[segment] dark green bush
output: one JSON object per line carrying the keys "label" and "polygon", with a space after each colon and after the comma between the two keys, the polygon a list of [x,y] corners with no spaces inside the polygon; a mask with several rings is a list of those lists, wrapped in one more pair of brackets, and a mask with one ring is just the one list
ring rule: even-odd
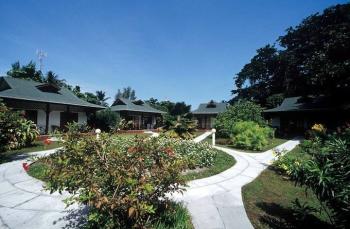
{"label": "dark green bush", "polygon": [[118,129],[118,128],[120,121],[120,116],[115,112],[108,108],[97,112],[95,118],[94,117],[95,128],[98,128],[106,132],[112,132]]}

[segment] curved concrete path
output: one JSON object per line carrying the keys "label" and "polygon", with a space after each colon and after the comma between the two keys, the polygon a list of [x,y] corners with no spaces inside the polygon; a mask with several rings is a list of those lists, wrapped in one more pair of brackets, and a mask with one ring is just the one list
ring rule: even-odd
{"label": "curved concrete path", "polygon": [[[19,229],[28,228],[39,229],[62,228],[73,228],[81,222],[80,214],[82,210],[76,205],[66,208],[62,200],[66,198],[69,194],[65,193],[62,195],[55,193],[51,194],[47,191],[43,191],[43,182],[42,182],[31,177],[26,173],[22,167],[22,163],[28,161],[24,160],[19,160],[0,165],[0,228]],[[30,154],[33,156],[44,156],[52,153],[56,150],[48,150]]]}
{"label": "curved concrete path", "polygon": [[[244,185],[254,180],[267,166],[271,164],[274,158],[272,149],[262,153],[245,153],[234,150],[221,147],[215,147],[233,156],[237,162],[233,167],[221,173],[214,176],[189,182],[187,190],[183,195],[178,194],[174,195],[175,200],[184,202],[188,209],[192,217],[192,221],[196,229],[221,229],[236,228],[238,229],[253,228],[246,214],[242,199],[241,190]],[[299,144],[299,140],[291,140],[277,147],[278,150],[284,150],[289,151]]]}

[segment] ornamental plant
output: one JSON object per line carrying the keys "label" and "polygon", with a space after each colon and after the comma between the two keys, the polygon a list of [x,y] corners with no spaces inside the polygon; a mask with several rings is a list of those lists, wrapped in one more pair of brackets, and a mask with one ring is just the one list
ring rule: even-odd
{"label": "ornamental plant", "polygon": [[181,115],[183,116],[178,116],[177,119],[168,119],[168,124],[164,127],[165,131],[164,134],[169,137],[174,138],[188,139],[192,139],[194,137],[194,133],[196,130],[197,126],[197,122],[189,117],[188,115]]}
{"label": "ornamental plant", "polygon": [[4,151],[9,150],[21,148],[29,145],[33,143],[38,136],[39,132],[36,126],[33,122],[22,117],[20,113],[9,109],[2,103],[0,101],[0,151]]}
{"label": "ornamental plant", "polygon": [[230,132],[235,124],[240,121],[252,121],[257,123],[261,126],[265,126],[266,122],[262,116],[262,108],[261,106],[250,101],[240,101],[229,107],[225,112],[219,114],[216,119],[214,124],[217,131],[218,136],[223,137],[229,138],[232,133]]}
{"label": "ornamental plant", "polygon": [[255,150],[262,150],[264,146],[268,144],[270,139],[274,137],[274,130],[268,127],[262,127],[258,125],[260,124],[250,121],[240,121],[236,123],[235,123],[230,130],[231,137],[231,141],[234,147],[237,147],[242,149]]}
{"label": "ornamental plant", "polygon": [[93,228],[147,228],[169,205],[169,194],[182,191],[184,183],[180,173],[186,168],[184,161],[178,157],[170,143],[164,143],[155,138],[126,138],[112,137],[102,133],[98,141],[94,136],[81,136],[67,132],[65,136],[63,149],[45,159],[49,168],[47,172],[48,180],[47,187],[51,192],[58,191],[67,191],[73,195],[67,201],[68,205],[75,202],[89,206],[88,221],[88,227]]}
{"label": "ornamental plant", "polygon": [[278,166],[287,173],[296,185],[303,186],[312,191],[316,196],[322,205],[324,210],[329,217],[329,221],[333,224],[334,227],[347,228],[350,224],[350,128],[347,128],[339,132],[328,135],[322,138],[318,137],[303,142],[302,147],[302,152],[308,156],[306,160],[301,161],[296,158],[286,160]]}

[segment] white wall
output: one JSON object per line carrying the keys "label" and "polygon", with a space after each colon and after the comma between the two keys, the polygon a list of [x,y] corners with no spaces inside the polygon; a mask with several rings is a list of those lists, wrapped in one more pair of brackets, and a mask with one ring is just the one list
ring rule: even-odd
{"label": "white wall", "polygon": [[45,130],[46,122],[46,114],[44,110],[37,110],[37,126],[39,129],[41,134],[44,134]]}
{"label": "white wall", "polygon": [[86,123],[87,121],[87,117],[86,112],[78,112],[78,123]]}
{"label": "white wall", "polygon": [[[42,134],[44,134],[45,129],[46,125],[46,112],[43,110],[37,110],[37,126]],[[52,125],[56,126],[60,126],[60,115],[61,111],[51,111],[49,115],[49,132],[52,131]],[[86,123],[87,121],[87,117],[86,112],[78,112],[78,123]]]}
{"label": "white wall", "polygon": [[52,126],[55,125],[53,126],[58,126],[59,128],[60,124],[60,111],[51,111],[49,115],[49,131],[52,131]]}

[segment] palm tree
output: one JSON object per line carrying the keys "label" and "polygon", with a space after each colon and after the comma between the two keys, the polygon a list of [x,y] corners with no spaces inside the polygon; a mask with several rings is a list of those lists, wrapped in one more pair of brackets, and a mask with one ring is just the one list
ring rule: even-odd
{"label": "palm tree", "polygon": [[96,91],[96,96],[98,101],[100,105],[108,107],[107,106],[109,105],[105,102],[111,97],[106,97],[106,93],[104,91],[100,90],[101,91]]}
{"label": "palm tree", "polygon": [[60,80],[58,75],[56,74],[52,71],[48,71],[46,75],[45,82],[51,84],[61,87],[65,85],[65,81],[64,79]]}

